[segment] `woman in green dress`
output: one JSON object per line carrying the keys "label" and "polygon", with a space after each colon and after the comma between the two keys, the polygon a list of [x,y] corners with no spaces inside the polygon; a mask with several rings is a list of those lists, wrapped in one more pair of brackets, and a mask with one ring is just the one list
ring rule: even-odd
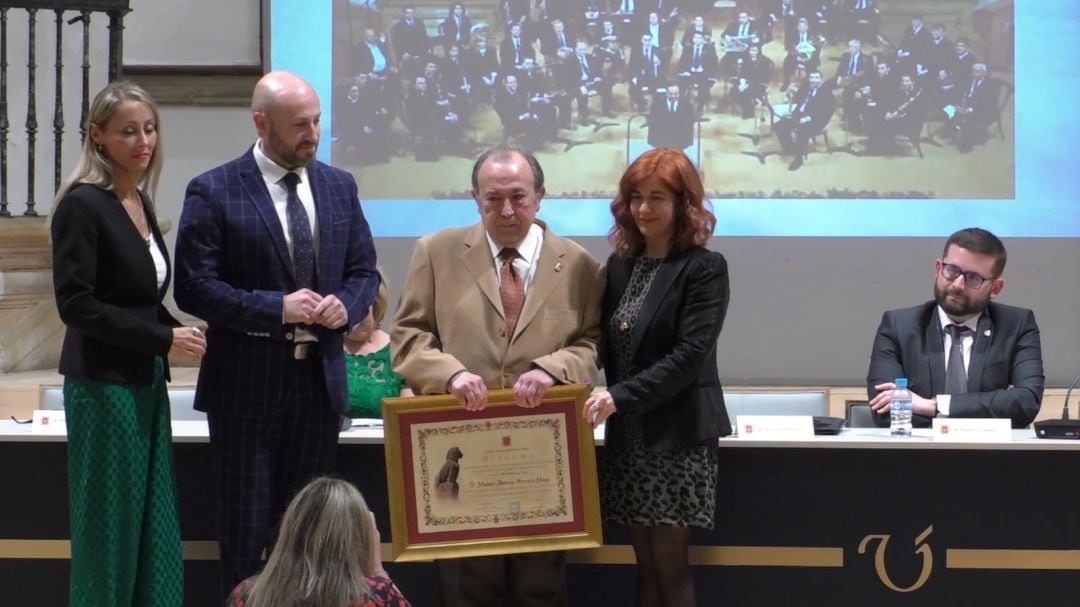
{"label": "woman in green dress", "polygon": [[414,395],[404,383],[402,376],[394,372],[391,363],[389,335],[379,327],[389,305],[389,291],[384,275],[380,272],[380,287],[368,314],[360,324],[344,337],[343,343],[347,371],[349,406],[348,416],[353,419],[362,418],[382,419],[381,402],[383,398]]}
{"label": "woman in green dress", "polygon": [[159,111],[151,98],[138,86],[121,82],[110,84],[97,95],[90,110],[88,130],[77,167],[56,194],[50,219],[55,297],[60,317],[66,328],[60,359],[68,439],[68,471],[71,541],[70,606],[181,607],[183,591],[183,566],[172,461],[170,413],[165,384],[169,377],[167,357],[199,358],[206,344],[200,328],[183,326],[161,305],[169,284],[170,264],[151,201],[162,166]]}

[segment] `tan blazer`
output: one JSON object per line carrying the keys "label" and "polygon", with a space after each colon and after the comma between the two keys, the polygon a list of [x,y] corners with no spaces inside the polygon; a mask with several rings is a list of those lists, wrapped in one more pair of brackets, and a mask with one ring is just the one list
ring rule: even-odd
{"label": "tan blazer", "polygon": [[596,383],[601,304],[604,290],[604,273],[598,261],[576,243],[553,234],[542,221],[536,223],[545,231],[538,264],[513,336],[506,336],[504,312],[499,294],[496,270],[482,223],[470,227],[446,229],[418,240],[391,333],[393,365],[417,394],[443,394],[452,375],[466,370],[482,377],[490,389],[512,388],[519,375],[535,367],[543,368],[560,383]]}

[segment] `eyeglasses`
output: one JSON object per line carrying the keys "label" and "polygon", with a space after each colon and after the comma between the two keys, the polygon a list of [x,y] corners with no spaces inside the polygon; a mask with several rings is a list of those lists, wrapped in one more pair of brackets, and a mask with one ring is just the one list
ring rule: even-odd
{"label": "eyeglasses", "polygon": [[965,286],[969,289],[978,289],[985,283],[993,280],[996,278],[989,278],[972,271],[965,271],[955,265],[947,263],[942,263],[940,274],[947,280],[951,282],[961,275],[963,276]]}

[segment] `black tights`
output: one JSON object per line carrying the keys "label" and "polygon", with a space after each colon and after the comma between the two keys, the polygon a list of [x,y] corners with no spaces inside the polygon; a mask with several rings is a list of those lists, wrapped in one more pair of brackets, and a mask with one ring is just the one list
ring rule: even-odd
{"label": "black tights", "polygon": [[630,526],[630,533],[638,567],[638,607],[694,607],[696,603],[694,584],[690,573],[688,553],[689,529],[684,527]]}

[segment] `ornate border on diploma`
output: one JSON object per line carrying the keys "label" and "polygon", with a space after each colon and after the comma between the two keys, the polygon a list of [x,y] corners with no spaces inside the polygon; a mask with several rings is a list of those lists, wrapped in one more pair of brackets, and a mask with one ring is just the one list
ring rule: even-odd
{"label": "ornate border on diploma", "polygon": [[[389,399],[383,400],[384,431],[392,540],[396,562],[555,550],[596,548],[603,545],[602,539],[593,430],[579,413],[592,388],[585,384],[550,388],[539,407],[528,409],[516,407],[511,390],[490,391],[488,405],[483,412],[466,412],[452,395]],[[440,498],[436,486],[446,452],[436,444],[466,445],[465,461],[472,466],[478,450],[467,445],[488,442],[492,435],[499,436],[499,446],[507,448],[509,463],[490,465],[507,466],[519,472],[513,453],[530,462],[529,450],[516,449],[520,439],[552,441],[551,450],[546,450],[543,485],[551,490],[543,493],[542,506],[517,508],[513,503],[507,509],[474,508],[466,501],[470,494],[463,492],[465,505],[458,504],[458,483],[454,483],[451,513],[439,512]]]}

